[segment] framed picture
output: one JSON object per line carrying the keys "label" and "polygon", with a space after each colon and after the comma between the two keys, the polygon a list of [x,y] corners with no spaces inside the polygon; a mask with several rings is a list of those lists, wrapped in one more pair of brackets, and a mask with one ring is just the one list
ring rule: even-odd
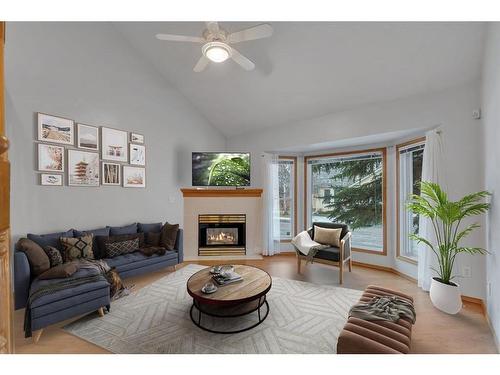
{"label": "framed picture", "polygon": [[133,143],[145,144],[144,143],[144,135],[136,133],[131,133],[130,141]]}
{"label": "framed picture", "polygon": [[106,162],[102,162],[102,185],[110,185],[117,186],[121,185],[121,175],[120,171],[121,167],[120,164]]}
{"label": "framed picture", "polygon": [[130,160],[130,164],[132,165],[136,165],[145,166],[146,162],[146,150],[144,145],[129,144]]}
{"label": "framed picture", "polygon": [[41,174],[40,177],[40,181],[41,185],[46,186],[63,186],[63,175],[59,174]]}
{"label": "framed picture", "polygon": [[38,170],[42,171],[57,172],[64,172],[64,147],[60,146],[45,144],[38,144]]}
{"label": "framed picture", "polygon": [[42,113],[38,113],[38,140],[48,142],[70,145],[74,145],[74,120],[50,115]]}
{"label": "framed picture", "polygon": [[99,154],[91,152],[75,150],[68,150],[68,185],[73,186],[99,186],[100,181],[99,178],[100,173],[99,168]]}
{"label": "framed picture", "polygon": [[102,159],[107,160],[124,162],[128,162],[128,139],[127,132],[125,131],[102,127],[101,130]]}
{"label": "framed picture", "polygon": [[97,151],[99,148],[99,128],[97,127],[87,125],[78,123],[77,126],[77,147],[79,148],[92,150]]}
{"label": "framed picture", "polygon": [[145,168],[125,166],[123,168],[123,187],[128,187],[145,188],[146,184]]}

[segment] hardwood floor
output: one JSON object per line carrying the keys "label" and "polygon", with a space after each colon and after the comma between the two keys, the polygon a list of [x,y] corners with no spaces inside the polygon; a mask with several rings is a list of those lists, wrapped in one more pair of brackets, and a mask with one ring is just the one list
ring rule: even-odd
{"label": "hardwood floor", "polygon": [[[413,328],[412,339],[412,353],[497,353],[493,337],[485,317],[479,305],[472,303],[465,303],[461,312],[454,316],[443,313],[433,307],[429,299],[428,294],[418,289],[415,283],[389,272],[354,266],[352,273],[345,272],[343,287],[362,290],[369,284],[374,284],[400,290],[414,297],[417,316],[417,321]],[[72,335],[61,329],[68,321],[46,328],[38,344],[33,344],[31,339],[24,339],[23,332],[23,324],[24,310],[15,311],[15,353],[109,353],[106,350]],[[289,255],[280,255],[260,260],[243,261],[238,263],[254,265],[265,270],[273,276],[310,282],[319,284],[338,285],[338,269],[320,264],[303,265],[301,275],[296,274],[296,257]],[[135,284],[137,289],[149,284],[171,272],[167,270],[124,280],[127,285]],[[195,263],[207,265],[219,264],[221,261],[199,261],[183,263]]]}

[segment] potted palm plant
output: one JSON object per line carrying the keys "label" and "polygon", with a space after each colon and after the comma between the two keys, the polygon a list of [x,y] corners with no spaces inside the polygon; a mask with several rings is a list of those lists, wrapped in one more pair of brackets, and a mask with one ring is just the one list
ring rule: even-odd
{"label": "potted palm plant", "polygon": [[468,195],[457,201],[450,201],[447,195],[437,183],[421,181],[421,195],[411,195],[407,208],[414,213],[429,219],[434,233],[434,240],[424,238],[416,234],[410,234],[411,239],[423,244],[436,255],[438,261],[439,269],[432,268],[438,275],[431,280],[430,298],[434,306],[443,311],[450,314],[457,314],[462,307],[460,290],[459,285],[454,282],[453,268],[456,257],[459,253],[478,254],[485,254],[486,250],[479,247],[469,247],[461,246],[459,242],[480,226],[476,223],[470,224],[464,228],[461,225],[464,218],[484,214],[490,207],[489,203],[484,203],[484,199],[491,194],[485,190]]}

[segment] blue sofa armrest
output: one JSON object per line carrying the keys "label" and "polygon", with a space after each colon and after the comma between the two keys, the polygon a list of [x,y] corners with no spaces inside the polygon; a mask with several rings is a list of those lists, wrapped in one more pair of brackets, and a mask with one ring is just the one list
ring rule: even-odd
{"label": "blue sofa armrest", "polygon": [[181,263],[183,262],[183,229],[179,229],[177,235],[176,242],[174,248],[175,252],[176,250],[178,254],[178,262]]}
{"label": "blue sofa armrest", "polygon": [[20,309],[26,307],[27,301],[29,296],[29,292],[31,281],[31,272],[29,263],[27,257],[24,252],[18,251],[14,251],[14,284],[15,306],[15,310]]}

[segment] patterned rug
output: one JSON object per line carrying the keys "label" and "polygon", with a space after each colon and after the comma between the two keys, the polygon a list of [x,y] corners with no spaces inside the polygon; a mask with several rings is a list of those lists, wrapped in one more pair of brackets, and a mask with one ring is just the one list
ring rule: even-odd
{"label": "patterned rug", "polygon": [[[96,314],[88,315],[64,327],[66,331],[115,353],[127,354],[140,353],[146,354],[167,353],[213,354],[234,353],[336,353],[337,338],[347,319],[348,309],[361,297],[361,291],[338,287],[317,285],[310,283],[273,277],[273,285],[267,297],[270,307],[269,316],[262,324],[246,332],[226,335],[209,333],[195,326],[188,315],[193,301],[186,291],[186,282],[190,276],[205,267],[191,264],[135,292],[112,303],[110,312],[100,319]],[[246,317],[227,319],[210,322],[220,328],[233,329],[258,318],[256,312]]]}

